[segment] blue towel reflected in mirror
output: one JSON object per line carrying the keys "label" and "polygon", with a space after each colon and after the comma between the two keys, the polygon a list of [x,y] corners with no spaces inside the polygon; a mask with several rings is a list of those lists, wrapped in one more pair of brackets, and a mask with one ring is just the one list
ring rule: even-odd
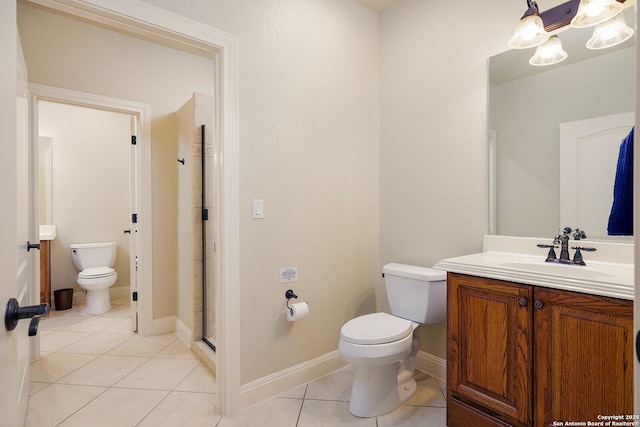
{"label": "blue towel reflected in mirror", "polygon": [[633,235],[633,179],[634,157],[633,153],[634,149],[634,127],[630,132],[623,140],[620,147],[613,192],[614,199],[607,227],[609,235],[622,236]]}

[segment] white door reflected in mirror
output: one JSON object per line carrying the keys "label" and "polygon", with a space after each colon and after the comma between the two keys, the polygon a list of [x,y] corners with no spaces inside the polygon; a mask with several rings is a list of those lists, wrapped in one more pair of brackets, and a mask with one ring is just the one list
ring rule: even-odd
{"label": "white door reflected in mirror", "polygon": [[629,112],[560,124],[560,224],[584,230],[589,238],[604,238],[608,236],[607,225],[613,202],[613,192],[620,145],[635,123],[635,112]]}

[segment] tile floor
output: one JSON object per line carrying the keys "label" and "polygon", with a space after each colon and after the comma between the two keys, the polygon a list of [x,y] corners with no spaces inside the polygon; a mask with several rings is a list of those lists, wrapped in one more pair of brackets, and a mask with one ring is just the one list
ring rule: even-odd
{"label": "tile floor", "polygon": [[99,316],[84,315],[82,304],[61,312],[54,311],[40,323],[41,358],[31,364],[31,388],[26,423],[26,427],[71,426],[116,427],[137,426],[172,427],[181,425],[221,427],[245,426],[276,427],[320,427],[349,425],[371,427],[401,426],[442,427],[446,425],[446,402],[444,396],[444,384],[426,374],[417,373],[418,391],[409,402],[391,413],[368,419],[354,417],[347,411],[353,372],[349,366],[277,397],[251,407],[233,416],[223,418],[215,413],[216,388],[214,376],[174,334],[140,337],[129,331],[128,303],[114,301],[112,312]]}

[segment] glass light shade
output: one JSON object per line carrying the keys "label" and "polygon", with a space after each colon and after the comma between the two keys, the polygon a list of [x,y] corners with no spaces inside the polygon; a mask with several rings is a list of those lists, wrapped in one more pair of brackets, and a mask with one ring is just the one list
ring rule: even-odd
{"label": "glass light shade", "polygon": [[534,56],[529,61],[530,64],[536,66],[545,66],[555,64],[560,62],[567,58],[567,53],[563,50],[561,42],[557,36],[551,36],[549,40],[537,47]]}
{"label": "glass light shade", "polygon": [[596,26],[593,34],[586,44],[587,48],[592,49],[601,49],[611,47],[622,43],[632,37],[634,30],[627,26],[623,14],[618,14],[618,15]]}
{"label": "glass light shade", "polygon": [[543,43],[549,39],[549,34],[545,31],[543,22],[539,15],[535,14],[523,17],[516,28],[515,35],[508,41],[508,46],[513,49],[523,49],[537,46]]}
{"label": "glass light shade", "polygon": [[623,10],[622,4],[615,0],[581,0],[579,6],[577,13],[571,22],[571,26],[578,28],[583,28],[593,26],[601,23],[613,17]]}

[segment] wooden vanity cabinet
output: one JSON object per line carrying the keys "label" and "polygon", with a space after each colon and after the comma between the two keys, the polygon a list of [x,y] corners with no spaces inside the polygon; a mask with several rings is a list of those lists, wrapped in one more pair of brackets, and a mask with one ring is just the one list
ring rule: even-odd
{"label": "wooden vanity cabinet", "polygon": [[50,305],[51,279],[50,267],[51,261],[51,255],[50,240],[40,240],[40,303],[46,303]]}
{"label": "wooden vanity cabinet", "polygon": [[447,337],[448,341],[447,364],[447,415],[449,427],[465,426],[472,427],[507,425],[529,426],[533,417],[531,404],[532,372],[533,321],[530,309],[519,304],[526,301],[529,306],[533,293],[532,286],[525,286],[493,280],[449,273],[447,287]]}
{"label": "wooden vanity cabinet", "polygon": [[633,394],[633,305],[632,301],[564,291],[548,288],[534,287],[534,299],[544,305],[539,309],[534,306],[534,343],[535,353],[534,390],[534,419],[542,420],[537,425],[547,425],[555,420],[598,421],[597,415],[634,415]]}
{"label": "wooden vanity cabinet", "polygon": [[448,427],[521,426],[547,427],[555,421],[598,421],[597,415],[633,414],[633,301],[624,300],[458,274],[448,273],[447,326],[447,415]]}

